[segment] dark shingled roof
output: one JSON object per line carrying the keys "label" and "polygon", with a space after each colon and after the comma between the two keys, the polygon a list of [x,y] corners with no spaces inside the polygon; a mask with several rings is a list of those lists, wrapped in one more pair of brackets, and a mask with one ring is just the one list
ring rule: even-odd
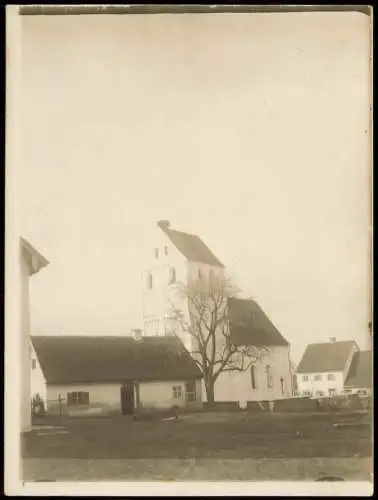
{"label": "dark shingled roof", "polygon": [[222,263],[212,252],[207,246],[198,236],[170,229],[169,227],[164,227],[160,226],[161,228],[168,237],[172,243],[188,261],[202,263],[220,267],[225,267]]}
{"label": "dark shingled roof", "polygon": [[94,337],[86,336],[34,336],[32,342],[38,359],[45,377],[48,384],[59,384],[100,382],[121,382],[126,380],[147,381],[195,379],[203,377],[189,353],[176,337],[144,337],[140,340],[125,336]]}
{"label": "dark shingled roof", "polygon": [[273,324],[258,304],[254,301],[250,299],[228,298],[228,314],[231,332],[232,342],[236,345],[249,345],[258,347],[279,346],[286,346],[290,344],[286,340]]}
{"label": "dark shingled roof", "polygon": [[319,373],[333,371],[343,371],[354,346],[356,346],[355,341],[338,341],[336,342],[332,342],[312,344],[308,345],[296,371],[298,373]]}
{"label": "dark shingled roof", "polygon": [[371,351],[361,351],[356,353],[355,352],[347,378],[344,385],[347,387],[360,388],[372,388],[372,381],[373,377],[372,362],[373,357]]}

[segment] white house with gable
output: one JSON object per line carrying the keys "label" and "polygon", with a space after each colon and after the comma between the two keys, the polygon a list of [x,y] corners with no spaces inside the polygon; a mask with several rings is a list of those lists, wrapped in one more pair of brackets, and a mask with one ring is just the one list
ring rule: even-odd
{"label": "white house with gable", "polygon": [[[194,339],[190,334],[173,325],[170,313],[173,305],[189,319],[189,309],[188,298],[179,292],[181,286],[189,283],[194,279],[204,276],[225,277],[225,267],[221,262],[198,236],[175,230],[171,228],[169,221],[159,221],[152,239],[148,262],[142,274],[143,286],[142,302],[143,324],[143,336],[164,336],[172,334],[172,328],[190,352],[194,351]],[[215,401],[263,401],[291,397],[293,393],[289,344],[254,300],[234,298],[227,301],[229,326],[234,340],[242,345],[266,348],[264,356],[254,362],[246,372],[229,372],[221,374],[215,385]]]}
{"label": "white house with gable", "polygon": [[355,355],[359,350],[357,343],[353,340],[347,341],[337,341],[332,337],[329,342],[317,343],[308,345],[296,370],[297,385],[299,394],[303,396],[314,397],[328,397],[338,395],[343,393],[345,382],[347,378]]}

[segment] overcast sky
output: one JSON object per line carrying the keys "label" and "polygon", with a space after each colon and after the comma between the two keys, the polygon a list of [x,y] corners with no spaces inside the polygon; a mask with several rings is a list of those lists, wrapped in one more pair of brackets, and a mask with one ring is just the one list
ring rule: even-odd
{"label": "overcast sky", "polygon": [[32,334],[125,334],[140,323],[141,272],[150,249],[147,236],[159,219],[170,219],[174,228],[198,234],[226,265],[231,276],[246,293],[254,297],[291,344],[296,362],[309,342],[326,341],[331,337],[356,340],[366,348],[368,315],[369,144],[369,41],[367,16],[350,13],[314,13],[306,14],[245,14],[22,17],[22,85],[20,103],[22,134],[19,190],[22,202],[22,232],[52,263],[32,279]]}

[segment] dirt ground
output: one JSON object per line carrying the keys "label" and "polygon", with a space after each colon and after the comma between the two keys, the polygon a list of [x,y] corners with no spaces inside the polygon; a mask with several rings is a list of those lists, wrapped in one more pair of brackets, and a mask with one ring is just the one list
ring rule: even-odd
{"label": "dirt ground", "polygon": [[[230,414],[202,413],[182,416],[177,420],[135,421],[129,418],[109,418],[71,419],[37,427],[23,438],[24,479],[89,480],[145,479],[158,480],[275,480],[315,479],[324,475],[335,475],[351,480],[370,480],[372,450],[370,425],[358,424],[359,416],[353,415],[346,416],[321,414],[307,415],[276,414],[272,415]],[[334,423],[342,423],[348,426],[335,427]]]}

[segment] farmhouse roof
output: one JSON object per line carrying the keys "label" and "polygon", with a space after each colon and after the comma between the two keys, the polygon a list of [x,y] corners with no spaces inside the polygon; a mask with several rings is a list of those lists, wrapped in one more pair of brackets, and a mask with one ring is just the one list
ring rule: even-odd
{"label": "farmhouse roof", "polygon": [[144,337],[140,340],[125,336],[33,336],[32,341],[39,362],[47,383],[52,384],[119,382],[130,380],[140,381],[197,379],[203,377],[189,353],[184,347],[180,340],[174,337]]}
{"label": "farmhouse roof", "polygon": [[319,373],[331,371],[343,371],[353,349],[357,344],[353,341],[336,341],[334,342],[318,343],[308,345],[298,366],[296,372],[299,373]]}
{"label": "farmhouse roof", "polygon": [[354,356],[348,374],[347,378],[344,385],[347,387],[360,388],[372,388],[372,381],[373,377],[372,362],[373,357],[371,351],[358,351]]}
{"label": "farmhouse roof", "polygon": [[222,263],[212,252],[208,247],[198,236],[191,234],[171,229],[168,221],[159,221],[158,225],[177,249],[188,261],[201,263],[219,267],[225,267]]}
{"label": "farmhouse roof", "polygon": [[252,299],[228,298],[228,315],[232,342],[237,345],[252,345],[257,347],[280,346],[285,346],[289,345],[288,341],[284,338],[259,305]]}

